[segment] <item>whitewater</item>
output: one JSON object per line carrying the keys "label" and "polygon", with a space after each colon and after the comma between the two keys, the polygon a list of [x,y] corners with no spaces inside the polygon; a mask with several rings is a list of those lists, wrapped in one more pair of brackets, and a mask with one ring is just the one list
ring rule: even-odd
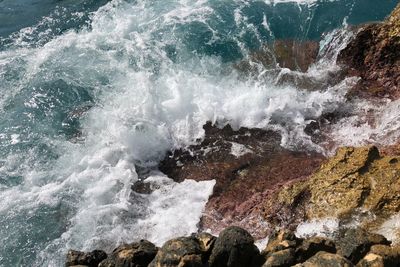
{"label": "whitewater", "polygon": [[[203,126],[208,120],[222,127],[228,123],[234,128],[245,127],[277,130],[282,134],[281,145],[292,150],[305,149],[330,154],[339,145],[359,145],[384,140],[388,145],[399,137],[398,101],[388,102],[378,107],[374,103],[364,102],[345,103],[345,94],[358,77],[347,78],[332,85],[324,82],[331,74],[341,70],[334,62],[338,52],[353,35],[350,24],[381,19],[389,13],[397,1],[384,1],[378,12],[371,9],[371,14],[356,11],[360,1],[311,1],[181,0],[157,1],[112,0],[96,8],[71,11],[68,7],[56,7],[29,26],[4,34],[0,38],[0,197],[0,266],[63,266],[67,249],[88,250],[98,248],[109,251],[120,243],[146,239],[159,245],[171,238],[196,232],[203,209],[216,181],[197,182],[192,180],[176,183],[156,168],[168,151],[197,143],[204,135]],[[304,73],[275,66],[272,70],[252,59],[251,52],[262,49],[266,43],[281,38],[320,41],[319,60]],[[344,112],[345,116],[329,128],[331,140],[318,143],[305,133],[306,126],[324,114],[337,111]],[[277,82],[286,73],[319,81],[319,90],[305,90],[290,84]],[[137,194],[130,189],[137,180],[149,179],[155,187],[150,195]],[[251,75],[244,75],[234,64],[244,61],[255,67]],[[332,5],[342,9],[326,26],[324,14],[330,15]],[[371,114],[380,119],[373,124],[359,124]]]}

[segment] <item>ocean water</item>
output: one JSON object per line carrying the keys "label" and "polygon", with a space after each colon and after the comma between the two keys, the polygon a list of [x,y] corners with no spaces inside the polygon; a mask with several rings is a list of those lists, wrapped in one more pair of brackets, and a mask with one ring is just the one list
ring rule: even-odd
{"label": "ocean water", "polygon": [[[356,77],[337,82],[333,85],[322,84],[318,90],[304,90],[290,84],[282,85],[276,82],[279,76],[287,73],[322,81],[339,68],[335,63],[335,56],[352,36],[349,25],[381,20],[390,13],[398,1],[380,0],[295,1],[207,0],[114,0],[110,1],[80,0],[0,0],[0,240],[0,266],[63,266],[67,249],[90,250],[96,248],[110,250],[118,244],[145,238],[160,245],[169,238],[196,232],[198,221],[216,181],[197,182],[190,180],[177,184],[157,170],[157,165],[168,150],[185,147],[198,141],[204,134],[202,127],[207,120],[223,125],[269,128],[282,132],[282,146],[294,149],[307,149],[330,153],[324,144],[316,143],[304,131],[307,124],[325,113],[346,110],[346,116],[331,127],[332,141],[339,145],[357,145],[385,140],[389,143],[397,139],[400,123],[397,116],[400,104],[396,101],[377,106],[368,102],[345,103],[344,95]],[[312,40],[320,42],[320,60],[304,74],[276,67],[272,71],[251,60],[251,53],[276,39]],[[146,178],[158,188],[149,195],[134,194],[130,189],[134,182]],[[243,75],[234,65],[243,60],[248,61],[259,70],[255,75]],[[379,119],[373,124],[360,124],[361,119],[372,112]]]}

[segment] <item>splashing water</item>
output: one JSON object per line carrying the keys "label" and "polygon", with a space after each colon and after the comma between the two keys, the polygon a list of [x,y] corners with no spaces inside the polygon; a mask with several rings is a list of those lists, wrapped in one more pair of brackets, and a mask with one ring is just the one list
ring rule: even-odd
{"label": "splashing water", "polygon": [[[0,236],[3,241],[0,251],[0,266],[61,266],[67,248],[90,250],[96,248],[110,249],[120,243],[146,238],[160,245],[169,238],[195,232],[202,212],[214,185],[214,181],[197,182],[189,180],[177,184],[157,170],[157,165],[168,150],[188,146],[205,135],[202,126],[208,121],[231,124],[235,129],[242,126],[276,129],[282,133],[282,145],[292,149],[306,148],[325,152],[322,145],[314,142],[304,131],[307,124],[321,115],[341,108],[351,79],[310,91],[298,89],[293,85],[280,85],[275,82],[283,72],[325,80],[330,71],[337,71],[334,53],[324,57],[304,74],[277,68],[279,74],[246,77],[234,68],[234,62],[251,59],[249,53],[276,39],[319,40],[320,35],[342,26],[343,22],[352,23],[383,18],[396,3],[387,1],[366,15],[358,10],[361,1],[209,1],[204,0],[136,1],[114,0],[109,2],[80,1],[78,5],[49,7],[33,18],[11,28],[4,26],[0,32],[0,159]],[[378,127],[362,128],[366,136],[359,135],[358,143],[367,142],[383,128],[394,131],[400,123],[388,115],[399,105],[393,102],[378,111],[384,116]],[[343,28],[339,35],[329,34],[321,41],[320,55],[339,48],[352,34]],[[130,186],[140,178],[146,178],[157,186],[149,196],[133,193]],[[343,119],[335,131],[337,144],[356,142],[340,129],[355,127],[351,119]],[[9,1],[1,1],[0,6],[2,15]],[[332,7],[340,10],[327,22],[326,18],[332,16]],[[335,36],[342,36],[341,42],[334,43]],[[361,108],[353,104],[352,109],[357,113]]]}

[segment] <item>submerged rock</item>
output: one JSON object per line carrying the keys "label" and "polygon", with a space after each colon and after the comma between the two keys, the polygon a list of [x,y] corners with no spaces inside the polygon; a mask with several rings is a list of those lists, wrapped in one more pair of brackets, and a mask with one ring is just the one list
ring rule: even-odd
{"label": "submerged rock", "polygon": [[158,250],[156,246],[150,242],[145,240],[142,240],[136,243],[122,245],[115,249],[110,256],[99,264],[99,267],[147,267],[150,262],[154,259]]}
{"label": "submerged rock", "polygon": [[97,267],[100,262],[107,258],[107,254],[104,251],[100,250],[95,250],[91,252],[84,252],[72,250],[71,250],[67,252],[66,266],[74,266],[81,265],[91,267]]}
{"label": "submerged rock", "polygon": [[399,4],[389,17],[382,23],[371,24],[361,28],[354,38],[342,52],[338,55],[338,62],[350,67],[349,74],[360,76],[362,80],[350,91],[350,95],[365,97],[388,97],[397,100],[400,96],[400,6]]}
{"label": "submerged rock", "polygon": [[[281,207],[272,205],[271,202],[265,202],[265,216],[268,220],[273,212],[282,213],[282,209],[285,216],[292,216],[303,210],[306,219],[330,217],[337,217],[342,220],[350,219],[360,210],[366,210],[372,212],[376,217],[372,218],[368,227],[376,226],[390,216],[397,213],[400,209],[400,156],[380,156],[379,151],[375,146],[356,148],[348,147],[340,148],[336,155],[323,164],[319,170],[306,181],[298,182],[286,187],[275,196],[276,202],[281,203]],[[269,220],[273,223],[278,222]]]}
{"label": "submerged rock", "polygon": [[[206,205],[205,211],[200,224],[201,228],[218,232],[230,225],[237,225],[244,228],[257,238],[264,238],[270,229],[265,225],[265,221],[262,217],[263,201],[273,192],[280,189],[284,185],[290,182],[305,179],[319,167],[324,157],[314,152],[294,152],[280,147],[281,137],[278,133],[266,130],[241,128],[235,132],[229,125],[221,129],[208,123],[204,126],[205,132],[205,139],[198,145],[191,146],[186,150],[178,150],[164,159],[160,166],[160,170],[179,183],[185,179],[193,179],[197,181],[216,179],[216,183],[213,193]],[[290,218],[286,225],[292,224]]]}
{"label": "submerged rock", "polygon": [[227,228],[221,232],[215,243],[214,247],[211,253],[209,260],[209,267],[240,267],[245,266],[252,267],[261,266],[262,260],[258,248],[254,244],[254,240],[252,236],[245,230],[238,227],[233,226]]}

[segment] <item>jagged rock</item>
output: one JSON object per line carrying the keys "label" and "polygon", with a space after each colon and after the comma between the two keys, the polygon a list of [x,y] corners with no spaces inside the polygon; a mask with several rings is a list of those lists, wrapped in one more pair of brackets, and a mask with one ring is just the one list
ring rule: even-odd
{"label": "jagged rock", "polygon": [[208,233],[200,233],[195,235],[195,238],[199,241],[200,245],[201,248],[205,257],[205,258],[209,258],[209,257],[211,254],[212,250],[214,247],[215,242],[217,238],[214,236]]}
{"label": "jagged rock", "polygon": [[299,262],[303,262],[315,255],[317,253],[321,251],[323,251],[331,253],[336,253],[336,247],[335,243],[331,240],[326,238],[320,237],[312,237],[306,239],[302,241],[301,245],[296,248],[296,261]]}
{"label": "jagged rock", "polygon": [[72,250],[69,250],[67,254],[66,265],[67,266],[71,266],[82,265],[90,267],[97,267],[100,262],[107,258],[107,254],[103,251],[99,250],[95,250],[91,252],[84,252]]}
{"label": "jagged rock", "polygon": [[[386,266],[384,262],[384,260],[382,256],[371,253],[369,253],[355,266],[360,267],[384,267]],[[397,266],[396,264],[395,266]]]}
{"label": "jagged rock", "polygon": [[295,265],[293,266],[298,267],[350,267],[354,266],[350,261],[343,257],[337,254],[334,254],[326,252],[318,252],[318,253],[308,260],[306,262]]}
{"label": "jagged rock", "polygon": [[354,95],[364,97],[382,96],[396,99],[400,98],[400,6],[399,4],[386,21],[382,23],[371,24],[363,27],[359,30],[355,37],[348,45],[338,56],[338,62],[350,67],[349,74],[360,76],[362,80],[350,91],[350,95]]}
{"label": "jagged rock", "polygon": [[[271,213],[275,212],[279,213],[286,209],[290,211],[286,216],[293,216],[304,211],[306,219],[330,217],[337,217],[344,220],[351,217],[359,210],[366,210],[371,212],[377,217],[367,227],[375,227],[385,219],[396,213],[400,210],[400,157],[396,156],[380,156],[378,149],[372,146],[356,148],[348,147],[341,148],[337,151],[336,155],[323,164],[319,170],[310,177],[307,181],[294,183],[286,187],[276,195],[270,197],[277,200],[274,202],[281,203],[281,209],[271,209],[271,201],[265,201],[265,216],[268,220]],[[270,220],[270,222],[276,224],[276,222]]]}
{"label": "jagged rock", "polygon": [[372,246],[378,244],[389,245],[391,242],[384,237],[380,235],[366,232],[365,230],[359,228],[355,229],[350,229],[342,230],[336,240],[337,247],[338,253],[348,259],[356,265],[369,251]]}
{"label": "jagged rock", "polygon": [[[216,183],[213,193],[206,205],[205,211],[200,223],[200,229],[210,229],[214,232],[219,232],[229,225],[235,225],[245,228],[256,238],[264,238],[270,230],[265,225],[265,221],[262,217],[263,202],[269,195],[278,190],[287,183],[306,178],[318,168],[324,158],[321,154],[310,152],[294,152],[280,147],[281,137],[277,132],[255,129],[240,128],[237,132],[228,125],[221,129],[208,123],[204,126],[205,132],[205,139],[198,145],[191,146],[186,150],[178,150],[166,157],[160,165],[160,170],[179,183],[185,179],[193,179],[197,181],[216,179]],[[302,216],[298,215],[287,219],[284,226],[294,225],[292,220]],[[234,155],[235,147],[240,149],[239,154]],[[276,216],[276,213],[271,213],[270,216]]]}
{"label": "jagged rock", "polygon": [[181,237],[179,238],[173,239],[166,242],[159,250],[154,260],[150,263],[149,267],[171,267],[175,266],[184,267],[201,267],[206,260],[203,255],[203,251],[200,243],[198,239],[194,237]]}
{"label": "jagged rock", "polygon": [[395,267],[399,266],[400,262],[400,247],[393,247],[385,245],[375,245],[371,247],[370,252],[356,265],[362,267],[376,266]]}
{"label": "jagged rock", "polygon": [[231,226],[222,231],[216,241],[213,249],[209,259],[209,267],[241,267],[246,266],[250,267],[255,266],[261,266],[262,260],[258,248],[254,244],[254,240],[252,236],[245,230],[239,227]]}
{"label": "jagged rock", "polygon": [[265,263],[261,266],[264,267],[287,267],[291,266],[296,262],[295,257],[295,250],[292,248],[287,248],[289,249],[285,249],[278,251],[270,253],[267,258]]}
{"label": "jagged rock", "polygon": [[302,242],[302,240],[297,238],[294,233],[294,232],[285,229],[278,232],[275,232],[269,236],[269,239],[266,247],[262,252],[263,256],[267,258],[272,253],[291,248],[295,248],[296,246]]}
{"label": "jagged rock", "polygon": [[109,257],[100,263],[98,267],[147,267],[149,263],[153,260],[158,250],[156,246],[150,242],[146,240],[140,240],[138,243],[124,244],[116,248]]}

